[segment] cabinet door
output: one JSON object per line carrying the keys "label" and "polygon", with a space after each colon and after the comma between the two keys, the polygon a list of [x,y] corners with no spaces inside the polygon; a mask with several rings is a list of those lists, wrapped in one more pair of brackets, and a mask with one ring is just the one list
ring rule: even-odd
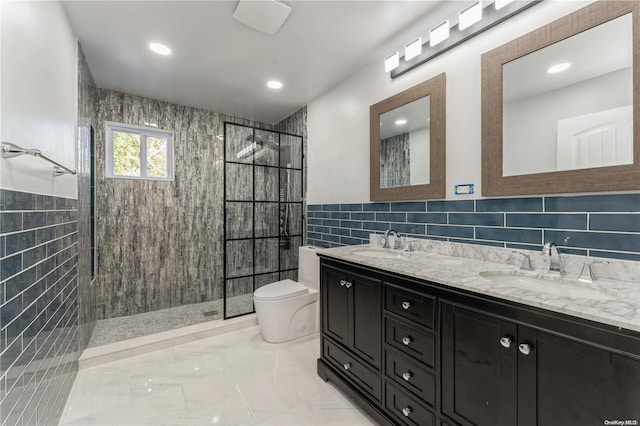
{"label": "cabinet door", "polygon": [[517,384],[517,326],[489,315],[482,314],[451,305],[442,303],[442,412],[454,420],[465,425],[493,426],[498,425],[513,426],[517,424],[517,400],[516,396]]}
{"label": "cabinet door", "polygon": [[525,329],[520,332],[520,341],[533,345],[529,355],[519,354],[519,367],[525,382],[530,382],[530,386],[519,389],[520,406],[530,413],[520,419],[519,425],[596,424],[605,424],[605,420],[640,420],[640,361],[632,358],[614,353],[607,349],[593,346],[589,344],[531,329]]}
{"label": "cabinet door", "polygon": [[350,321],[349,316],[349,289],[344,285],[347,278],[347,272],[327,266],[323,266],[321,274],[322,314],[322,332],[347,347],[349,343],[349,325]]}
{"label": "cabinet door", "polygon": [[352,285],[349,289],[352,303],[351,346],[352,349],[365,360],[380,370],[381,364],[382,350],[381,346],[382,312],[381,294],[382,290],[381,281],[370,278],[362,275],[350,274],[349,281]]}

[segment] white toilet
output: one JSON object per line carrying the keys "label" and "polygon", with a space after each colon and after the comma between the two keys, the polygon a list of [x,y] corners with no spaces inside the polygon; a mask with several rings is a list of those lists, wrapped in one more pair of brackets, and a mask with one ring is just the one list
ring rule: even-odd
{"label": "white toilet", "polygon": [[253,300],[261,333],[264,340],[271,343],[281,343],[315,333],[319,332],[319,260],[314,247],[306,246],[299,246],[299,253],[298,282],[288,279],[272,283],[259,288],[254,293]]}

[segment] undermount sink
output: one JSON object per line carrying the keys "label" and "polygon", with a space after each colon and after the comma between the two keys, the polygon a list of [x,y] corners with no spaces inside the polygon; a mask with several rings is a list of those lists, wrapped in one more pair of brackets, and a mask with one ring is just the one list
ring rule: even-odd
{"label": "undermount sink", "polygon": [[584,286],[579,283],[564,279],[548,279],[543,277],[533,276],[528,276],[507,272],[488,272],[479,274],[484,278],[489,280],[496,284],[519,287],[554,295],[567,297],[600,300],[610,300],[617,299],[616,297],[600,290]]}
{"label": "undermount sink", "polygon": [[374,250],[368,250],[364,249],[362,250],[357,250],[352,252],[352,254],[359,256],[371,258],[387,259],[406,260],[406,257],[402,255],[404,252],[398,250],[394,251]]}

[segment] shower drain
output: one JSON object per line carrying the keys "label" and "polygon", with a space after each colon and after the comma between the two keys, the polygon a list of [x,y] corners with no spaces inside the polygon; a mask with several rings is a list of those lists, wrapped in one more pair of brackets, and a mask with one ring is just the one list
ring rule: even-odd
{"label": "shower drain", "polygon": [[218,315],[218,311],[217,310],[213,310],[211,311],[207,311],[202,314],[207,317],[211,316],[215,316]]}

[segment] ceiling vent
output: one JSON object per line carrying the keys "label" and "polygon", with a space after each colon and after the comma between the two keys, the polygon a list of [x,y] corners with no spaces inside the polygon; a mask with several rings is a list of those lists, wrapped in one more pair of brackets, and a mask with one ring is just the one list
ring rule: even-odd
{"label": "ceiling vent", "polygon": [[291,7],[277,0],[240,0],[233,15],[236,20],[254,30],[271,35],[277,32],[281,27],[291,12]]}

